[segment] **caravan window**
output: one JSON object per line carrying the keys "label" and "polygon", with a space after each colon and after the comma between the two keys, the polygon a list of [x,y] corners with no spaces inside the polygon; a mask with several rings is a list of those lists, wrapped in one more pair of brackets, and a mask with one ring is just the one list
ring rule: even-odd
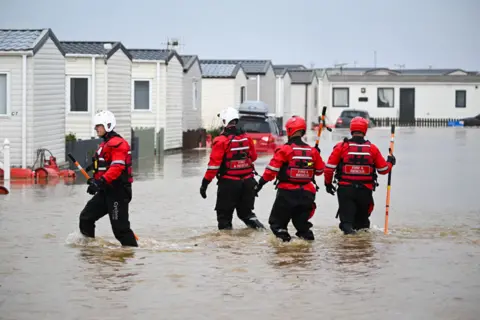
{"label": "caravan window", "polygon": [[255,117],[241,117],[239,121],[237,127],[242,128],[245,132],[250,133],[271,133],[271,129],[269,124],[265,118]]}

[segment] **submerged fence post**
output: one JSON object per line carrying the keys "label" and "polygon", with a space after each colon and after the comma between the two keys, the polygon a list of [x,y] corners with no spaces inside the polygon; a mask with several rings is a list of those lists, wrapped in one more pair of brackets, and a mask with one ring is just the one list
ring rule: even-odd
{"label": "submerged fence post", "polygon": [[3,158],[4,185],[0,187],[0,195],[5,195],[9,194],[10,190],[10,178],[11,174],[10,163],[10,143],[8,139],[5,139],[3,145],[3,150],[4,160]]}
{"label": "submerged fence post", "polygon": [[10,166],[10,143],[8,139],[6,138],[4,141],[3,146],[4,162],[3,160],[4,168],[3,167],[4,174],[4,180],[10,180],[11,171]]}

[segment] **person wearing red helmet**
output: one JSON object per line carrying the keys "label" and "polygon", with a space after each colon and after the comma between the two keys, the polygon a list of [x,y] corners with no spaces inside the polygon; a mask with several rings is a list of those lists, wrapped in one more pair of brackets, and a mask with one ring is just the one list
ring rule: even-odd
{"label": "person wearing red helmet", "polygon": [[[339,228],[346,234],[352,234],[361,229],[368,229],[370,226],[370,215],[374,207],[373,192],[378,185],[377,180],[377,172],[382,175],[388,174],[396,162],[395,157],[389,155],[385,161],[377,146],[364,139],[368,128],[368,121],[361,117],[355,117],[350,124],[350,130],[352,137],[336,144],[327,162],[324,175],[326,191],[334,196],[337,191],[339,207],[337,215],[340,219]],[[335,174],[338,185],[338,191],[332,183]]]}
{"label": "person wearing red helmet", "polygon": [[318,189],[313,183],[315,175],[319,176],[323,173],[325,165],[320,154],[320,149],[310,146],[301,139],[306,134],[306,122],[302,117],[292,116],[285,125],[288,138],[288,142],[275,150],[273,157],[267,166],[255,189],[256,195],[267,182],[276,178],[277,195],[270,214],[269,220],[270,228],[276,237],[286,242],[292,240],[287,228],[291,219],[296,231],[297,237],[306,240],[314,240],[314,233],[310,230],[313,225],[309,221],[313,215],[316,207],[315,202],[315,196]]}
{"label": "person wearing red helmet", "polygon": [[253,162],[257,159],[257,155],[254,145],[253,140],[245,134],[245,132],[236,126],[239,119],[239,112],[234,108],[230,107],[221,111],[218,116],[221,118],[224,126],[222,133],[214,139],[207,169],[202,181],[200,189],[200,195],[205,199],[208,186],[216,176],[218,180],[217,185],[218,185],[217,196],[215,209],[217,213],[218,230],[228,230],[232,229],[233,211],[237,210],[237,216],[249,227],[255,229],[264,229],[263,225],[258,219],[253,211],[255,199],[254,187],[257,183],[254,177],[255,170]]}

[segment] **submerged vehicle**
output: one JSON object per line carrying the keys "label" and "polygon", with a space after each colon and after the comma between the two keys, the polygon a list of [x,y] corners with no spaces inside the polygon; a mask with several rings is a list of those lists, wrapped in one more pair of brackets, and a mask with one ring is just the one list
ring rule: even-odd
{"label": "submerged vehicle", "polygon": [[276,148],[284,143],[282,131],[278,126],[275,116],[269,114],[269,108],[267,104],[261,101],[244,101],[239,107],[239,113],[240,117],[237,126],[246,132],[247,136],[251,137],[254,142],[257,152],[273,152]]}

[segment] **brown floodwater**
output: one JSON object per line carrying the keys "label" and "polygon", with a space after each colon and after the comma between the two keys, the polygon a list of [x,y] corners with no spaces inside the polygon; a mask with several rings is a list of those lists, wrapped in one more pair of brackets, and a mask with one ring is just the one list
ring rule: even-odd
{"label": "brown floodwater", "polygon": [[[270,231],[248,230],[235,216],[233,232],[217,232],[214,211],[216,184],[210,184],[205,201],[198,191],[208,158],[208,150],[196,150],[167,156],[157,161],[143,160],[138,163],[131,212],[132,227],[140,238],[140,248],[121,248],[114,238],[107,217],[97,223],[97,239],[87,242],[78,234],[78,215],[89,197],[81,176],[76,184],[28,185],[12,184],[11,195],[0,197],[0,319],[236,319],[478,319],[480,311],[480,196],[478,184],[480,180],[480,130],[465,128],[397,128],[395,149],[397,163],[392,176],[389,234],[383,235],[386,177],[381,175],[375,196],[376,203],[370,232],[346,237],[339,232],[336,218],[337,200],[322,188],[317,195],[317,213],[312,219],[316,241],[311,243],[296,240],[286,245],[276,241]],[[265,225],[275,196],[274,186],[270,183],[264,187],[256,202],[255,211]],[[389,128],[377,128],[369,131],[368,137],[386,154],[389,141]],[[320,145],[325,162],[335,142],[340,140],[346,132],[340,130],[332,134],[324,134]],[[270,158],[265,156],[256,161],[257,170],[261,173]]]}

